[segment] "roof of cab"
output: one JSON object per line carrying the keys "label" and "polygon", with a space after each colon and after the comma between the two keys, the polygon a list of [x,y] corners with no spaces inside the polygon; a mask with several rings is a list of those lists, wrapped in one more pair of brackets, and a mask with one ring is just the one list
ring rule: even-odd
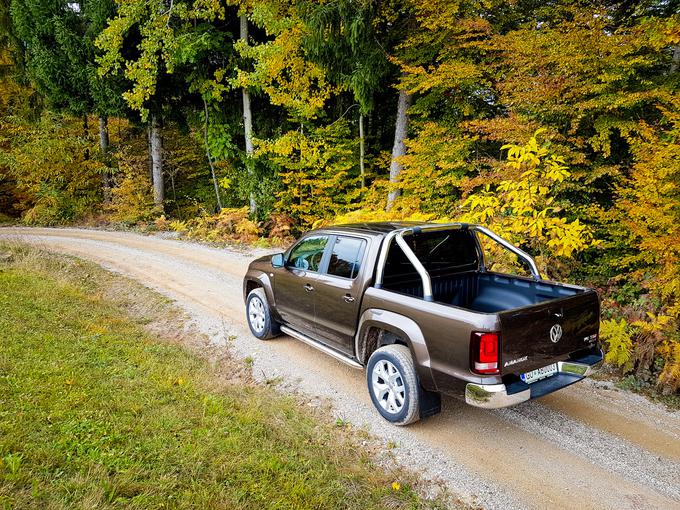
{"label": "roof of cab", "polygon": [[434,223],[422,222],[399,221],[395,222],[369,222],[348,224],[332,225],[319,230],[329,230],[354,232],[358,231],[364,233],[376,235],[385,235],[395,230],[408,227],[432,225]]}

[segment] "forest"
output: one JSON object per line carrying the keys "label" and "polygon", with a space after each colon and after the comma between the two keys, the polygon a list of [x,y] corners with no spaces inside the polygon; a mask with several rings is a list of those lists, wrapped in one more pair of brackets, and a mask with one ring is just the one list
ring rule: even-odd
{"label": "forest", "polygon": [[33,225],[81,225],[172,231],[209,242],[284,245],[304,230],[324,223],[404,219],[481,222],[534,255],[545,277],[591,285],[601,290],[603,319],[601,335],[609,364],[628,388],[672,396],[680,387],[680,3],[675,0],[537,1],[447,0],[0,0],[0,222]]}

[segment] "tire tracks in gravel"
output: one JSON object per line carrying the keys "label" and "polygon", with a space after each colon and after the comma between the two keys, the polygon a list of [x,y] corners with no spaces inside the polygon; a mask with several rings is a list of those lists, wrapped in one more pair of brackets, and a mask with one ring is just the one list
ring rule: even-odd
{"label": "tire tracks in gravel", "polygon": [[131,277],[175,299],[213,339],[216,345],[227,346],[239,356],[253,356],[255,373],[266,379],[284,377],[284,387],[299,389],[309,395],[330,398],[336,415],[368,430],[386,442],[399,444],[393,451],[402,464],[423,473],[426,479],[441,481],[465,499],[488,508],[680,508],[680,417],[638,396],[602,387],[603,383],[586,381],[536,401],[508,409],[489,411],[469,407],[460,400],[444,397],[442,414],[404,429],[385,423],[372,409],[362,374],[287,336],[266,343],[250,337],[244,318],[241,279],[252,255],[130,233],[67,229],[0,229],[0,237],[11,237],[95,261],[110,269]]}

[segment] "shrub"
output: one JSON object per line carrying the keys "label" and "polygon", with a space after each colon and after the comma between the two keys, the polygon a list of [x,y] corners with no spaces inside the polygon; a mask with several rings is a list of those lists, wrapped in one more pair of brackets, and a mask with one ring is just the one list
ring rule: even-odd
{"label": "shrub", "polygon": [[120,159],[121,169],[115,179],[117,184],[111,191],[112,196],[109,208],[112,220],[130,225],[149,220],[153,218],[155,213],[151,184],[148,174],[138,172],[127,163],[125,159]]}
{"label": "shrub", "polygon": [[463,211],[462,220],[476,223],[487,224],[498,234],[519,245],[530,249],[534,253],[548,259],[560,257],[568,258],[595,244],[591,230],[577,219],[571,221],[567,218],[559,196],[559,185],[572,177],[562,158],[549,153],[549,143],[539,144],[538,138],[542,130],[538,130],[525,146],[510,144],[502,148],[508,150],[505,178],[496,183],[486,184],[483,189],[467,196],[462,205]]}
{"label": "shrub", "polygon": [[97,157],[97,147],[82,129],[82,120],[47,113],[34,124],[15,118],[3,119],[2,129],[11,134],[0,151],[0,167],[5,167],[7,176],[12,182],[12,194],[20,200],[15,205],[26,223],[48,225],[65,223],[77,219],[94,210],[101,200],[102,175],[106,167]]}
{"label": "shrub", "polygon": [[249,219],[249,211],[247,206],[242,208],[225,208],[219,213],[215,215],[206,215],[185,221],[170,222],[170,228],[186,235],[190,238],[213,242],[255,243],[261,235],[261,231],[257,223]]}
{"label": "shrub", "polygon": [[633,367],[632,354],[632,339],[629,330],[629,325],[622,317],[619,321],[612,319],[605,320],[601,322],[600,337],[608,345],[605,358],[606,362],[613,364],[620,368],[624,374],[631,371]]}

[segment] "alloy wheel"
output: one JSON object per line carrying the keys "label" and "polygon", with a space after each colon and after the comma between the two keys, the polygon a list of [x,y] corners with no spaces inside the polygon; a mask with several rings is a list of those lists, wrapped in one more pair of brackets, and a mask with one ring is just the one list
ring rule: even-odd
{"label": "alloy wheel", "polygon": [[372,390],[376,399],[382,408],[387,412],[391,414],[398,414],[404,407],[406,390],[403,377],[398,369],[390,360],[381,359],[373,367],[371,376]]}
{"label": "alloy wheel", "polygon": [[263,301],[257,296],[253,296],[250,300],[248,307],[248,313],[249,321],[252,327],[257,333],[261,333],[264,331],[265,323],[265,310]]}

